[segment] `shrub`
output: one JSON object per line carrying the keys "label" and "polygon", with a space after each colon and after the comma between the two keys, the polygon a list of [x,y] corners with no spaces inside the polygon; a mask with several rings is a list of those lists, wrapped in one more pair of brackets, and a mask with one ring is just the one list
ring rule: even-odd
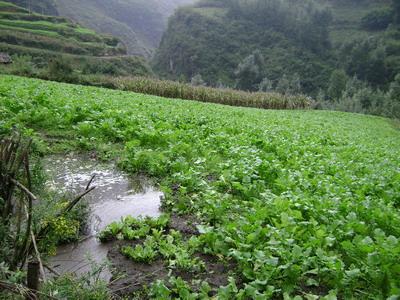
{"label": "shrub", "polygon": [[332,72],[327,93],[328,96],[330,100],[334,100],[334,101],[341,98],[342,94],[346,87],[346,84],[348,79],[346,74],[344,70],[334,70],[336,71]]}
{"label": "shrub", "polygon": [[36,71],[35,67],[32,61],[32,57],[28,55],[22,55],[18,56],[18,55],[13,57],[13,63],[8,67],[10,72],[11,73],[15,75],[24,76],[31,76],[35,75]]}
{"label": "shrub", "polygon": [[58,58],[52,59],[50,61],[48,65],[47,73],[48,79],[52,80],[68,82],[73,82],[74,77],[73,76],[73,69],[71,65],[71,62],[65,58],[59,57]]}
{"label": "shrub", "polygon": [[393,21],[393,10],[389,9],[379,9],[370,12],[364,16],[361,20],[361,26],[366,29],[369,30],[383,30],[387,28],[389,24]]}
{"label": "shrub", "polygon": [[194,86],[206,86],[206,84],[203,79],[201,75],[200,74],[196,74],[198,75],[193,76],[191,80],[191,85]]}

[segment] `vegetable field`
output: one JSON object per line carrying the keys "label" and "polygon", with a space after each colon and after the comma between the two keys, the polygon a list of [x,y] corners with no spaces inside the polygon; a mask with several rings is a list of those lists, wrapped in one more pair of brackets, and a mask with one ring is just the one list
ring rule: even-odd
{"label": "vegetable field", "polygon": [[[169,269],[179,269],[181,275],[154,282],[145,289],[145,293],[153,298],[208,299],[359,299],[397,299],[400,293],[400,131],[388,119],[339,112],[266,110],[233,107],[157,97],[127,92],[48,82],[9,76],[0,76],[0,135],[8,134],[15,128],[34,138],[34,150],[40,153],[71,151],[95,152],[100,159],[108,160],[115,159],[121,168],[131,173],[144,173],[157,179],[165,196],[163,207],[165,214],[158,220],[138,220],[131,218],[112,224],[99,237],[104,240],[116,237],[128,241],[136,240],[136,244],[121,247],[120,252],[134,261],[150,264],[157,259],[163,261]],[[208,255],[229,268],[227,285],[216,287],[204,277],[190,276],[190,283],[184,274],[200,272],[205,265],[201,255]],[[196,221],[198,234],[186,235],[168,228],[168,214],[188,216]]]}

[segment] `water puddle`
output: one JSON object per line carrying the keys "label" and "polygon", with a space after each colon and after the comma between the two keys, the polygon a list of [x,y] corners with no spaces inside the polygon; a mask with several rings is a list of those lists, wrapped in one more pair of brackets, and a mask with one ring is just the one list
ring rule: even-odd
{"label": "water puddle", "polygon": [[[157,217],[160,213],[159,209],[161,193],[145,178],[141,177],[131,178],[111,165],[101,163],[83,156],[67,155],[47,158],[44,163],[47,175],[53,179],[48,182],[49,187],[59,191],[72,193],[76,195],[84,190],[91,177],[95,175],[92,185],[97,187],[84,198],[89,203],[90,213],[88,224],[87,236],[83,238],[81,242],[60,246],[57,250],[57,255],[50,259],[50,265],[60,273],[74,273],[78,275],[86,273],[92,269],[93,263],[101,264],[105,262],[109,247],[98,242],[95,236],[110,223],[128,215]],[[106,267],[99,276],[107,281],[111,278],[111,274]]]}

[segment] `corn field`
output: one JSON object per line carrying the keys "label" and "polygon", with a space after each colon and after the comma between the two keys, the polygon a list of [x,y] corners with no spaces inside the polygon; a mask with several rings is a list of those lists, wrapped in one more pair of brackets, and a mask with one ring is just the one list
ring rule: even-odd
{"label": "corn field", "polygon": [[100,86],[116,89],[136,92],[170,98],[175,98],[228,105],[232,106],[249,107],[265,109],[307,109],[312,107],[313,100],[309,97],[304,95],[285,95],[277,93],[253,92],[248,92],[231,89],[224,89],[199,86],[195,86],[173,81],[169,81],[143,77],[121,77],[115,78],[103,76],[88,76],[83,80],[85,84]]}

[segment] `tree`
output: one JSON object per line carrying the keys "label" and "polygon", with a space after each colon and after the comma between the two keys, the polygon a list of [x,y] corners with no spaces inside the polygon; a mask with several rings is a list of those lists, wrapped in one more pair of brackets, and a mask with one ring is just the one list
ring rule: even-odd
{"label": "tree", "polygon": [[269,92],[273,91],[273,82],[266,77],[265,76],[258,86],[258,90],[261,92]]}
{"label": "tree", "polygon": [[390,85],[389,94],[391,99],[399,102],[400,104],[400,73],[396,75],[395,79]]}
{"label": "tree", "polygon": [[191,81],[191,85],[196,86],[206,86],[206,83],[205,82],[200,74],[196,74],[196,75],[192,77]]}
{"label": "tree", "polygon": [[236,86],[238,89],[247,90],[253,91],[257,89],[258,84],[259,84],[263,77],[265,65],[264,58],[259,50],[255,50],[252,54],[248,56],[241,62],[239,64],[235,72],[236,78],[237,79]]}
{"label": "tree", "polygon": [[361,20],[361,26],[366,29],[369,30],[382,30],[386,29],[393,20],[393,10],[391,9],[383,8],[385,9],[380,9],[374,10],[365,15]]}
{"label": "tree", "polygon": [[47,72],[47,75],[49,79],[58,81],[71,82],[73,77],[73,71],[72,64],[70,60],[62,57],[60,56],[49,61]]}
{"label": "tree", "polygon": [[297,94],[301,93],[301,83],[300,76],[296,73],[291,76],[287,76],[285,73],[278,82],[276,87],[276,91],[283,94]]}
{"label": "tree", "polygon": [[364,112],[368,112],[375,100],[375,94],[373,90],[370,86],[367,86],[357,91],[353,98],[353,102],[358,103],[360,103],[361,107]]}
{"label": "tree", "polygon": [[400,1],[398,0],[391,0],[393,1],[394,17],[394,21],[396,24],[400,24]]}
{"label": "tree", "polygon": [[343,46],[340,55],[343,65],[349,75],[356,76],[361,80],[367,81],[373,85],[374,87],[388,83],[388,68],[385,62],[387,58],[385,39],[379,38],[368,37],[361,40],[355,40]]}
{"label": "tree", "polygon": [[347,81],[348,79],[346,74],[344,70],[340,69],[341,70],[336,69],[338,70],[333,71],[330,78],[329,85],[327,92],[327,96],[328,96],[330,100],[337,101],[341,98],[344,90],[345,90]]}
{"label": "tree", "polygon": [[354,76],[348,80],[346,84],[346,87],[342,94],[342,98],[350,98],[354,96],[358,91],[359,90],[365,87],[366,84],[357,78],[357,76]]}

